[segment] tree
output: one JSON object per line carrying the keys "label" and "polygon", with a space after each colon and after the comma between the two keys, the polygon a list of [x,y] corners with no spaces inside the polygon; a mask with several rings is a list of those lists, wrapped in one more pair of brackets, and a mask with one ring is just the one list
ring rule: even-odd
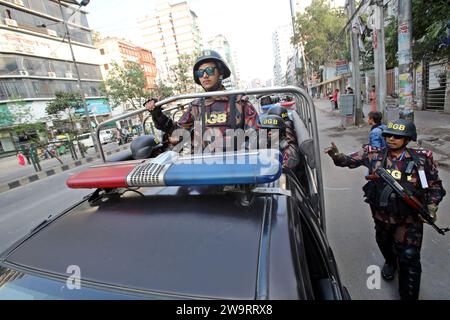
{"label": "tree", "polygon": [[192,69],[194,65],[196,55],[195,53],[190,55],[188,54],[182,54],[178,56],[178,63],[170,67],[171,74],[174,85],[174,91],[179,94],[182,93],[189,93],[195,91],[195,84],[192,73]]}
{"label": "tree", "polygon": [[154,88],[152,90],[152,96],[155,97],[162,99],[169,97],[173,95],[173,88],[164,84],[162,81],[158,81],[158,82]]}
{"label": "tree", "polygon": [[69,92],[61,91],[57,91],[55,94],[55,99],[47,103],[46,112],[50,117],[54,117],[58,119],[61,119],[62,114],[67,113],[72,127],[72,133],[76,135],[77,131],[74,124],[72,112],[73,114],[77,108],[78,109],[83,106],[83,101],[80,93]]}
{"label": "tree", "polygon": [[349,53],[346,44],[346,40],[345,33],[341,32],[346,23],[347,19],[343,10],[339,9],[331,9],[329,3],[324,0],[313,0],[310,6],[306,8],[303,14],[298,13],[295,22],[295,34],[292,40],[293,44],[297,45],[303,42],[305,46],[305,55],[315,71],[318,71],[320,66],[330,61],[337,59],[349,59]]}
{"label": "tree", "polygon": [[107,98],[112,107],[115,108],[122,104],[130,105],[132,109],[136,110],[142,107],[142,105],[149,96],[151,96],[151,92],[145,89],[145,78],[144,73],[140,65],[134,62],[126,62],[124,67],[121,66],[114,62],[111,70],[106,79],[101,87],[101,91]]}
{"label": "tree", "polygon": [[[423,0],[412,0],[412,52],[413,62],[417,64],[424,60],[439,60],[448,58],[450,55],[450,46],[444,44],[447,37],[447,25],[450,15],[450,7],[445,0],[437,0],[433,1]],[[389,17],[389,22],[385,29],[386,64],[388,69],[398,66],[398,59],[397,55],[398,49],[398,21],[397,17]]]}

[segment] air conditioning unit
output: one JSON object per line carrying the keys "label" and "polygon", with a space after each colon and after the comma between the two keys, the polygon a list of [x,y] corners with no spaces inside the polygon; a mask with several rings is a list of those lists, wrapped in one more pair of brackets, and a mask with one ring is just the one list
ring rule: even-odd
{"label": "air conditioning unit", "polygon": [[16,27],[18,27],[18,25],[16,21],[17,20],[6,18],[4,20],[6,25]]}
{"label": "air conditioning unit", "polygon": [[24,6],[24,4],[22,0],[13,0],[13,3],[20,6]]}
{"label": "air conditioning unit", "polygon": [[57,32],[53,30],[49,29],[47,29],[47,31],[48,35],[52,36],[57,37]]}
{"label": "air conditioning unit", "polygon": [[65,77],[68,78],[73,78],[73,74],[69,72],[67,73],[65,73]]}
{"label": "air conditioning unit", "polygon": [[27,76],[29,75],[28,71],[22,70],[19,71],[20,75]]}
{"label": "air conditioning unit", "polygon": [[51,77],[56,77],[56,73],[54,72],[48,72],[48,76]]}

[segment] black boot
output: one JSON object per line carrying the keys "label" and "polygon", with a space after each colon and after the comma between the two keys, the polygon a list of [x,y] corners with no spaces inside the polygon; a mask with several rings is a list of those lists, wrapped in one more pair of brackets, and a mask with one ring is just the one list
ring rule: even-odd
{"label": "black boot", "polygon": [[396,268],[395,264],[390,264],[386,262],[385,263],[381,271],[383,279],[387,280],[385,281],[390,281],[394,279]]}
{"label": "black boot", "polygon": [[411,247],[407,247],[399,256],[399,290],[400,296],[402,300],[417,300],[419,296],[420,286],[421,272],[420,253],[418,248]]}
{"label": "black boot", "polygon": [[399,272],[399,290],[400,296],[402,300],[418,300],[420,288],[420,284],[421,272],[416,270],[413,268],[406,268],[403,271],[401,266]]}

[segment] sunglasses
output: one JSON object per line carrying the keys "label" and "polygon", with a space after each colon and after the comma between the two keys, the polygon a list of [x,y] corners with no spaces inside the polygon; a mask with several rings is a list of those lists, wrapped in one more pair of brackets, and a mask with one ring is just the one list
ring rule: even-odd
{"label": "sunglasses", "polygon": [[383,134],[383,135],[386,139],[389,138],[393,137],[393,138],[398,140],[406,137],[398,135],[390,134]]}
{"label": "sunglasses", "polygon": [[214,75],[215,71],[218,68],[216,67],[205,67],[207,68],[197,70],[195,71],[196,75],[198,78],[202,78],[205,72],[210,76]]}

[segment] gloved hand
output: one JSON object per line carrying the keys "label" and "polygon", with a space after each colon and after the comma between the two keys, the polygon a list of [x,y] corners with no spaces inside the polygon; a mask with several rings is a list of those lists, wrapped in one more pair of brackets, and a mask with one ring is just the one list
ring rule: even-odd
{"label": "gloved hand", "polygon": [[339,151],[338,149],[334,143],[335,142],[331,142],[331,147],[325,148],[324,151],[326,153],[332,158],[334,158],[338,153],[339,155]]}
{"label": "gloved hand", "polygon": [[151,98],[144,102],[144,107],[146,107],[149,112],[153,115],[153,114],[157,115],[157,114],[161,113],[161,108],[155,106],[155,103],[158,102],[158,99],[154,98]]}
{"label": "gloved hand", "polygon": [[437,215],[438,205],[437,205],[433,203],[429,204],[428,204],[427,208],[429,213],[433,220],[433,222],[435,222],[437,218]]}

